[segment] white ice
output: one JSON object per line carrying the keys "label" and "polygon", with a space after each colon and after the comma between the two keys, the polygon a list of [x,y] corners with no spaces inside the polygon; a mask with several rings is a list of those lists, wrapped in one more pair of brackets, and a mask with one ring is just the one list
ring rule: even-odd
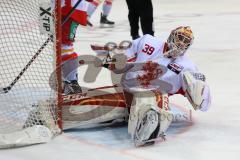
{"label": "white ice", "polygon": [[[127,132],[126,126],[88,129],[82,130],[78,129],[63,134],[47,144],[37,145],[15,149],[0,150],[0,160],[46,160],[50,159],[57,160],[106,160],[110,159],[119,160],[215,160],[213,159],[222,160],[226,159],[233,160],[238,160],[240,156],[240,102],[239,98],[240,92],[240,82],[239,78],[240,62],[240,0],[203,0],[199,1],[189,0],[180,1],[176,0],[153,0],[154,8],[154,17],[156,36],[160,36],[166,38],[172,28],[182,25],[190,25],[195,35],[195,41],[192,47],[187,53],[198,65],[201,71],[206,74],[207,79],[212,91],[212,105],[209,111],[204,113],[200,112],[194,112],[193,115],[194,122],[190,125],[185,123],[181,124],[174,124],[169,128],[166,142],[159,142],[153,146],[142,148],[135,148]],[[80,27],[77,34],[75,47],[77,52],[84,54],[93,54],[89,46],[92,43],[119,42],[122,40],[130,40],[129,24],[127,18],[127,8],[125,0],[115,0],[113,4],[113,9],[109,18],[116,21],[116,27],[111,29],[99,29],[100,6],[92,18],[92,22],[96,26],[92,29]],[[90,87],[110,84],[109,73],[104,71],[98,76],[96,83],[89,83],[84,85]],[[178,95],[170,99],[172,102],[190,109],[189,103],[183,98]],[[84,72],[81,70],[81,76]]]}

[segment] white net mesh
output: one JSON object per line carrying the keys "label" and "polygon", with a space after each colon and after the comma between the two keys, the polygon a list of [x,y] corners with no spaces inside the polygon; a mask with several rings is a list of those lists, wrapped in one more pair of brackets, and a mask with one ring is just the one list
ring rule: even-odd
{"label": "white net mesh", "polygon": [[[8,93],[0,93],[0,134],[6,134],[22,130],[25,128],[35,125],[45,125],[50,122],[47,127],[56,135],[59,131],[56,123],[58,119],[56,115],[57,110],[56,91],[49,86],[49,78],[55,69],[54,65],[55,63],[55,43],[51,41],[41,50],[40,53],[27,69],[21,74],[19,78]],[[50,0],[5,0],[0,2],[0,91],[1,89],[10,85],[22,71],[22,70],[32,58],[47,39],[48,35],[40,34],[39,23],[39,9],[40,3],[49,1],[50,5]],[[56,84],[54,79],[51,83]]]}

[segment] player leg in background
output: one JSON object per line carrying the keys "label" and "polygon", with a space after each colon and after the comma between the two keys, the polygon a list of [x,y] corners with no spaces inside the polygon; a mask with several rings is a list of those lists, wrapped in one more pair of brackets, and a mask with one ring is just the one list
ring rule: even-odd
{"label": "player leg in background", "polygon": [[62,57],[62,65],[63,83],[64,83],[63,88],[63,93],[65,94],[69,94],[78,93],[82,92],[81,88],[78,83],[78,74],[77,70],[78,66],[78,60],[77,58],[78,56],[76,52],[74,52],[73,44],[77,27],[78,27],[78,24],[71,19],[69,19],[62,27],[62,51],[61,49]]}
{"label": "player leg in background", "polygon": [[140,37],[139,34],[139,17],[140,19],[138,12],[137,7],[136,9],[136,4],[140,3],[139,2],[135,0],[126,0],[129,12],[128,15],[128,17],[130,25],[130,31],[131,29],[130,33],[132,37],[133,40],[138,38]]}
{"label": "player leg in background", "polygon": [[136,146],[150,145],[155,143],[156,139],[160,137],[164,138],[164,133],[172,122],[172,114],[169,109],[168,104],[169,103],[167,94],[163,94],[157,93],[151,91],[147,91],[145,92],[135,92],[133,95],[133,100],[131,104],[129,119],[128,124],[128,132],[132,137]]}
{"label": "player leg in background", "polygon": [[100,27],[113,27],[115,23],[115,22],[108,20],[107,18],[111,10],[112,6],[112,4],[113,0],[105,0],[103,4],[103,5],[100,21]]}
{"label": "player leg in background", "polygon": [[[103,4],[102,12],[101,14],[100,23],[101,27],[112,27],[115,23],[111,21],[108,20],[107,17],[109,14],[111,10],[112,6],[112,1],[114,0],[105,0]],[[93,26],[91,22],[90,23],[90,19],[93,14],[99,5],[102,1],[103,0],[93,0],[93,1],[89,3],[87,11],[88,17],[88,25],[92,27]]]}
{"label": "player leg in background", "polygon": [[152,35],[153,37],[154,35],[153,18],[153,10],[152,1],[150,0],[140,0],[138,4],[139,4],[139,9],[141,25],[142,30],[143,34],[143,35],[148,34]]}
{"label": "player leg in background", "polygon": [[90,1],[88,7],[87,12],[88,18],[87,25],[91,26],[92,27],[93,26],[91,22],[90,23],[90,19],[93,14],[99,5],[102,1],[103,0],[93,0],[91,3]]}

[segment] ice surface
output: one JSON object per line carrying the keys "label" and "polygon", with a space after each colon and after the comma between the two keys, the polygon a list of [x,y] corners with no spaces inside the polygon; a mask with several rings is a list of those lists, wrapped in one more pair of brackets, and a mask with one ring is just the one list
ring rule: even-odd
{"label": "ice surface", "polygon": [[[170,30],[180,25],[190,25],[195,34],[195,42],[187,54],[198,64],[199,68],[206,76],[212,91],[212,106],[209,111],[205,113],[199,112],[193,112],[194,123],[174,123],[170,128],[168,132],[167,141],[163,142],[159,142],[154,146],[142,148],[135,148],[127,132],[126,126],[89,129],[82,130],[78,129],[70,131],[56,138],[48,144],[36,145],[29,147],[7,150],[0,150],[0,160],[47,160],[45,159],[67,160],[106,160],[110,159],[119,160],[204,160],[214,159],[221,160],[227,159],[232,160],[238,160],[240,156],[240,105],[239,101],[240,89],[239,77],[240,61],[240,29],[240,8],[240,1],[236,0],[214,0],[210,1],[204,0],[199,1],[189,0],[182,1],[174,0],[153,0],[154,8],[154,16],[156,35],[166,38]],[[125,0],[115,0],[113,4],[113,9],[109,18],[116,21],[116,27],[111,29],[98,29],[101,6],[93,16],[92,21],[95,27],[91,29],[80,27],[78,31],[75,45],[76,51],[82,54],[94,54],[91,50],[89,45],[92,43],[104,43],[110,41],[119,42],[122,40],[130,40],[129,26],[127,18],[127,8]],[[95,83],[89,83],[84,85],[87,87],[106,85],[111,83],[110,79],[105,78],[111,74],[103,70],[98,77]],[[185,106],[187,111],[189,105],[187,101],[179,96],[174,96],[171,101],[182,106]],[[83,77],[85,67],[82,67],[80,75],[80,81]]]}

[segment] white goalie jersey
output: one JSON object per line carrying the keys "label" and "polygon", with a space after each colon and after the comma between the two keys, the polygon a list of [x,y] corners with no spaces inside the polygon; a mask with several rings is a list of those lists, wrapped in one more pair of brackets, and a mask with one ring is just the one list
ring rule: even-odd
{"label": "white goalie jersey", "polygon": [[[186,96],[194,107],[193,100],[199,97],[202,101],[197,104],[199,106],[198,109],[207,110],[210,105],[210,101],[211,101],[209,88],[207,84],[201,79],[194,75],[195,80],[194,82],[192,78],[191,81],[184,81],[185,73],[188,72],[194,74],[199,74],[203,76],[205,75],[200,74],[196,66],[186,55],[180,56],[175,59],[167,58],[163,55],[166,43],[160,39],[150,35],[146,35],[133,41],[132,46],[125,52],[129,62],[136,64],[138,63],[143,68],[139,70],[138,66],[138,71],[131,69],[126,73],[122,82],[124,87],[130,89],[142,88],[152,90],[158,90],[163,91],[171,95],[176,94],[181,94],[185,96],[187,95],[185,94],[191,92],[191,95]],[[198,87],[199,91],[189,91],[192,84],[191,90],[197,89]],[[199,81],[201,81],[201,86],[199,90],[199,87]],[[160,66],[156,66],[157,63]]]}

